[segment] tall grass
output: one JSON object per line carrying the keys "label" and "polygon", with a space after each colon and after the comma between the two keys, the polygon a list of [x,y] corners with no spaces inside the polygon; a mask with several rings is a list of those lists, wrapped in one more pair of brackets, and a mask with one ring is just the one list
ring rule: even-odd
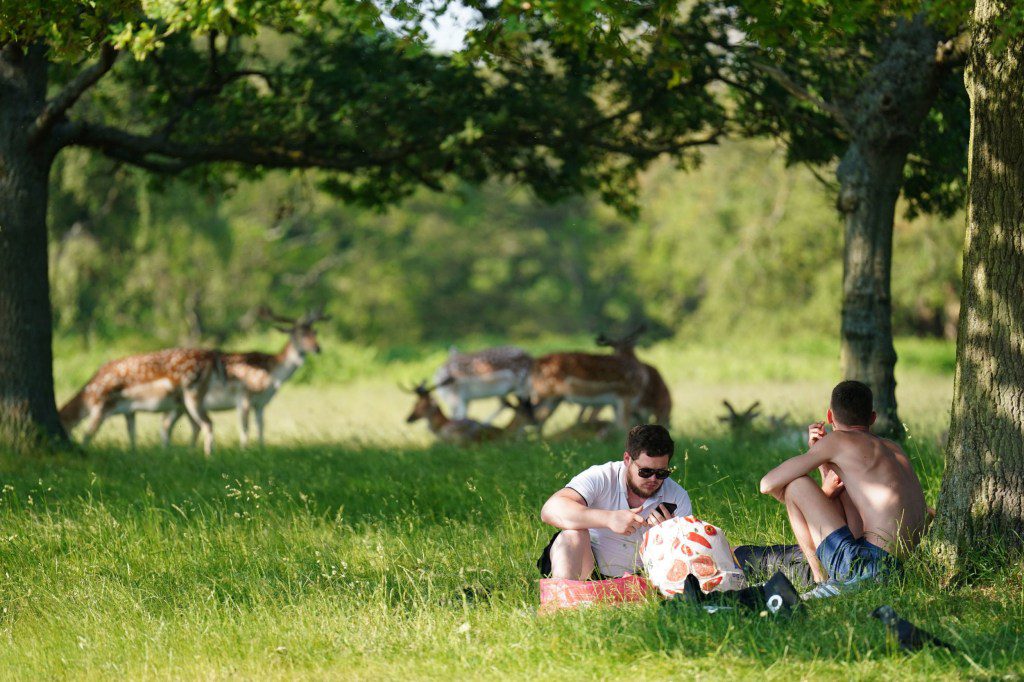
{"label": "tall grass", "polygon": [[[805,615],[784,621],[744,614],[664,613],[655,600],[640,606],[538,617],[534,560],[549,531],[536,518],[542,500],[581,468],[616,456],[618,443],[555,446],[528,442],[479,448],[272,447],[263,452],[224,450],[208,461],[192,450],[93,451],[88,459],[6,460],[0,513],[3,572],[0,667],[17,677],[302,677],[312,674],[347,678],[553,675],[610,678],[641,670],[656,677],[683,674],[803,677],[838,674],[858,678],[898,675],[953,677],[973,674],[1022,673],[1019,646],[1024,590],[1019,563],[994,571],[985,584],[941,592],[923,560],[911,562],[904,580],[812,606]],[[682,438],[679,479],[689,488],[698,514],[724,527],[733,543],[781,542],[788,537],[780,505],[756,493],[757,478],[785,453],[760,442]],[[959,647],[960,654],[927,651],[907,657],[893,649],[869,609],[886,602]],[[911,450],[932,500],[938,487],[938,451],[931,445]]]}
{"label": "tall grass", "polygon": [[[217,420],[220,447],[210,460],[186,446],[125,451],[121,424],[108,425],[87,458],[0,456],[0,639],[0,669],[11,678],[275,679],[490,678],[754,677],[780,679],[840,676],[851,679],[992,677],[1023,674],[1021,628],[1024,617],[1024,573],[1018,560],[994,567],[976,583],[942,589],[923,556],[912,559],[902,580],[811,605],[805,614],[782,620],[750,614],[663,610],[657,601],[538,617],[535,558],[551,531],[536,518],[543,499],[584,467],[621,456],[622,443],[555,443],[533,440],[462,449],[432,444],[423,427],[401,423],[408,406],[392,381],[419,369],[414,358],[375,379],[366,372],[344,384],[287,386],[268,412],[270,445],[264,450],[236,450],[231,416]],[[654,349],[676,397],[677,479],[690,491],[697,514],[725,529],[732,544],[784,542],[789,538],[782,507],[755,490],[762,472],[800,449],[786,434],[734,441],[715,419],[723,396],[741,404],[757,399],[806,420],[818,416],[834,377],[811,373],[772,382],[764,373],[705,381],[688,361],[701,353],[729,359],[729,352]],[[949,402],[950,376],[918,369],[900,380],[901,401],[913,436],[906,446],[934,505],[941,477],[941,453],[936,443]],[[932,650],[903,655],[867,613],[883,602],[957,646],[957,653]],[[814,367],[815,353],[804,349],[783,361]],[[149,420],[144,440],[154,441],[156,420]],[[757,369],[749,358],[731,360]]]}

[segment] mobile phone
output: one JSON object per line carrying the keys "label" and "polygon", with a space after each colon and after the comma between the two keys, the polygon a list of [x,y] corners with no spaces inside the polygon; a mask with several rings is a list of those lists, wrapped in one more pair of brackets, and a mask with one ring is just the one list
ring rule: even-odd
{"label": "mobile phone", "polygon": [[659,507],[663,507],[669,514],[674,514],[678,504],[672,503],[662,503]]}

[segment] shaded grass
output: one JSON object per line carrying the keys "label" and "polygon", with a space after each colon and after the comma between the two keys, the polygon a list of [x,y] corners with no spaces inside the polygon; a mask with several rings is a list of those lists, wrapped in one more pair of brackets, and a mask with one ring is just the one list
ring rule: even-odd
{"label": "shaded grass", "polygon": [[[411,403],[394,382],[428,377],[445,353],[442,349],[362,349],[325,341],[326,354],[311,361],[268,409],[268,448],[237,451],[233,414],[216,415],[218,450],[209,461],[190,448],[123,450],[124,428],[119,418],[105,426],[88,458],[0,456],[0,642],[0,667],[10,678],[140,678],[493,678],[752,677],[778,679],[842,676],[850,679],[1020,676],[1024,575],[1019,558],[991,567],[974,583],[943,590],[923,557],[912,560],[902,581],[822,603],[790,621],[731,613],[665,612],[656,602],[538,617],[534,560],[551,533],[536,517],[544,499],[584,467],[621,456],[622,442],[561,444],[528,441],[465,449],[434,445],[424,426],[403,423]],[[830,341],[793,339],[770,346],[658,344],[640,355],[660,367],[673,392],[678,474],[700,516],[725,528],[732,544],[785,542],[790,538],[782,507],[755,489],[765,470],[800,450],[800,434],[784,433],[733,441],[717,420],[723,398],[741,407],[760,399],[766,413],[788,413],[799,424],[822,418],[838,353]],[[934,505],[943,471],[938,439],[946,425],[953,383],[947,371],[952,346],[911,340],[899,343],[898,397],[911,437],[906,446]],[[957,655],[928,650],[908,656],[896,651],[869,610],[886,603],[958,647]],[[111,352],[58,352],[58,389],[67,395]],[[555,338],[529,347],[535,352],[588,345]],[[156,417],[139,419],[143,444],[156,442]],[[477,405],[474,414],[488,414],[492,405]]]}
{"label": "shaded grass", "polygon": [[[657,678],[683,674],[803,678],[826,674],[861,679],[889,676],[952,677],[1022,673],[1019,628],[1024,611],[1024,578],[1019,563],[994,570],[983,585],[940,591],[924,560],[912,561],[903,581],[821,604],[789,622],[736,614],[666,613],[653,601],[638,606],[538,617],[534,558],[550,532],[536,518],[544,497],[585,466],[612,458],[619,445],[525,443],[470,449],[360,446],[272,447],[262,452],[224,449],[210,461],[189,450],[93,451],[87,460],[3,458],[0,553],[3,568],[0,666],[17,677],[306,677],[536,677],[540,675],[610,678],[642,671]],[[755,492],[762,471],[789,453],[765,442],[683,436],[679,441],[681,479],[691,492],[698,515],[725,527],[733,544],[780,542],[788,537],[781,506]],[[885,602],[961,648],[958,655],[926,650],[909,657],[895,651],[867,612]],[[910,448],[932,502],[941,474],[937,448],[924,444]]]}

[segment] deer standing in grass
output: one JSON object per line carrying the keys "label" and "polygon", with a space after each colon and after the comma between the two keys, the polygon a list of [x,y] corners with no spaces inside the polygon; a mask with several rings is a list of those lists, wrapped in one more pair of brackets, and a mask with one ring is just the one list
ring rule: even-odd
{"label": "deer standing in grass", "polygon": [[[609,355],[578,352],[553,353],[536,359],[531,375],[531,393],[538,419],[545,422],[559,404],[564,401],[587,407],[600,407],[611,405],[616,413],[616,422],[622,429],[627,429],[646,387],[648,373],[632,351],[624,352],[617,351]],[[618,343],[631,349],[642,327]]]}
{"label": "deer standing in grass", "polygon": [[[261,312],[261,317],[275,322],[275,329],[288,334],[288,340],[282,350],[275,355],[260,352],[220,353],[224,375],[214,377],[206,394],[203,406],[208,411],[237,410],[240,446],[247,447],[249,440],[249,415],[251,410],[254,415],[259,445],[264,446],[264,410],[281,386],[303,365],[308,354],[319,354],[321,350],[314,327],[315,323],[329,319],[320,309],[308,313],[300,319],[282,317],[265,308]],[[161,435],[165,445],[169,444],[174,425],[184,412],[178,407],[167,413],[163,421]],[[197,427],[193,420],[193,442],[197,435]]]}
{"label": "deer standing in grass", "polygon": [[[438,369],[433,378],[436,395],[448,406],[453,419],[459,420],[467,418],[468,403],[475,400],[492,397],[501,398],[511,393],[521,402],[530,398],[530,373],[534,358],[520,348],[509,346],[503,346],[470,353],[461,353],[452,348],[446,362]],[[504,408],[500,408],[484,423],[489,423]]]}
{"label": "deer standing in grass", "polygon": [[444,442],[460,444],[484,442],[493,440],[506,436],[517,435],[528,426],[536,424],[531,401],[515,399],[514,404],[503,397],[503,406],[512,408],[515,414],[511,422],[503,428],[496,427],[470,419],[448,419],[431,395],[437,386],[427,386],[424,381],[413,388],[402,390],[415,394],[417,398],[412,411],[407,418],[407,423],[413,423],[420,419],[425,419],[431,432],[440,440]]}
{"label": "deer standing in grass", "polygon": [[83,444],[89,443],[107,417],[118,413],[125,416],[131,448],[135,448],[136,436],[135,413],[140,412],[165,412],[172,409],[186,411],[204,435],[204,453],[209,457],[213,447],[213,435],[212,424],[204,407],[204,401],[212,379],[223,376],[224,369],[218,351],[197,349],[170,349],[122,358],[104,364],[75,396],[70,399],[59,411],[61,422],[69,433],[81,420],[89,418]]}
{"label": "deer standing in grass", "polygon": [[[647,374],[645,387],[635,407],[633,417],[637,423],[648,423],[652,421],[665,426],[669,426],[672,407],[672,399],[668,387],[659,371],[653,366],[638,360]],[[634,333],[620,340],[611,339],[602,334],[596,338],[597,345],[611,347],[619,355],[636,358],[635,349],[637,337],[645,328],[641,327]],[[590,417],[595,417],[601,407],[594,407]],[[583,417],[584,407],[580,414],[580,421]]]}

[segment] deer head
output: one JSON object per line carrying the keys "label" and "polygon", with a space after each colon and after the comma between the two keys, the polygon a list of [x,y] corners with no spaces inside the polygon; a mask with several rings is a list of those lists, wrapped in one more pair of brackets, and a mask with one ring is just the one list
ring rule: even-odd
{"label": "deer head", "polygon": [[427,386],[425,379],[415,386],[410,388],[399,385],[400,390],[404,392],[416,395],[417,398],[412,410],[405,421],[408,423],[413,423],[419,419],[429,417],[432,412],[439,409],[433,399],[431,393],[437,386]]}
{"label": "deer head", "polygon": [[276,314],[269,307],[264,305],[259,310],[259,318],[272,322],[275,329],[289,335],[289,340],[301,356],[311,353],[318,354],[322,351],[313,325],[318,322],[331,319],[323,313],[323,304],[309,311],[301,318],[295,319]]}
{"label": "deer head", "polygon": [[629,355],[633,355],[637,339],[646,329],[646,325],[641,323],[634,331],[619,339],[609,337],[603,333],[599,334],[595,339],[595,343],[599,346],[606,347],[611,347],[617,353]]}

